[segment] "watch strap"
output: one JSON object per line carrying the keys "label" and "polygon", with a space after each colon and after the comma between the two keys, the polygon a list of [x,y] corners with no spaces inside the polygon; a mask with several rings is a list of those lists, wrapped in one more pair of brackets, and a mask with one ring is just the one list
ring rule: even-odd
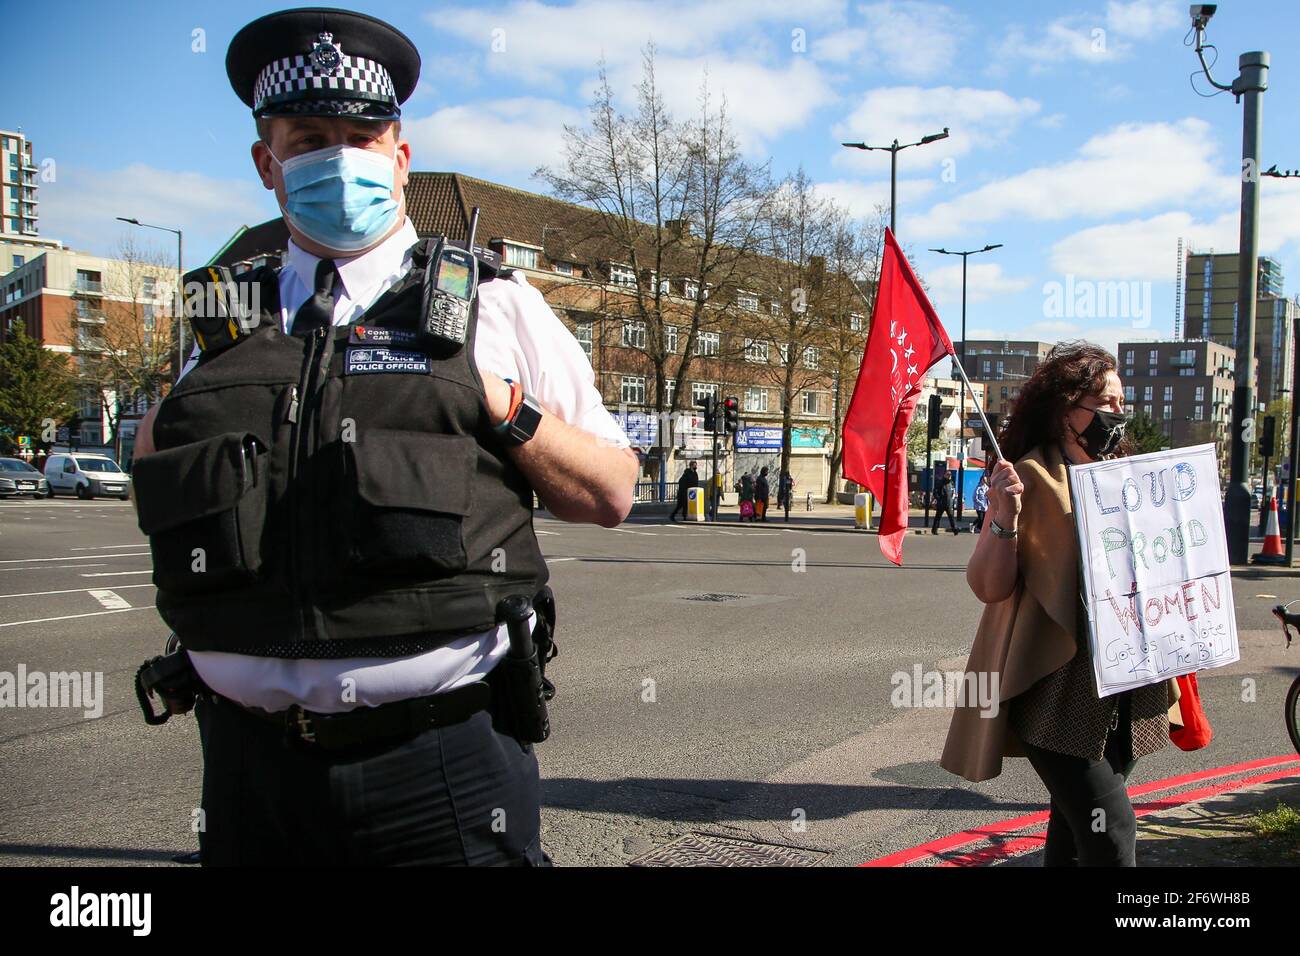
{"label": "watch strap", "polygon": [[997,537],[1005,539],[1011,539],[1018,536],[1018,530],[1009,530],[1003,527],[994,519],[990,517],[989,519],[991,532]]}

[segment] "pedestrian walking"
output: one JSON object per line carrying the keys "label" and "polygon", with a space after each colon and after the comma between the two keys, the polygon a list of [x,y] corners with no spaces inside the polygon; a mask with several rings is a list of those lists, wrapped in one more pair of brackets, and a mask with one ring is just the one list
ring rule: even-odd
{"label": "pedestrian walking", "polygon": [[977,701],[958,701],[940,763],[944,768],[973,782],[998,776],[1005,756],[1026,756],[1051,795],[1043,865],[1050,866],[1135,866],[1136,825],[1125,784],[1138,759],[1166,747],[1171,717],[1179,721],[1177,684],[1167,680],[1099,699],[1096,692],[1081,585],[1076,528],[1071,514],[1068,466],[1124,455],[1124,395],[1114,357],[1095,345],[1076,342],[1055,346],[1023,386],[999,441],[1006,458],[994,466],[989,483],[988,518],[967,568],[967,583],[985,606],[966,669],[969,674],[988,675],[996,693],[992,712]]}
{"label": "pedestrian walking", "polygon": [[[194,296],[195,353],[168,395],[140,422],[133,476],[140,528],[150,536],[157,610],[180,639],[170,661],[200,690],[181,706],[195,709],[203,758],[201,860],[205,865],[326,866],[392,864],[542,865],[539,769],[533,744],[546,737],[538,658],[511,653],[529,642],[545,661],[556,616],[546,568],[532,525],[535,490],[555,517],[613,527],[629,513],[639,464],[623,431],[603,407],[586,355],[541,296],[494,255],[460,237],[421,239],[405,208],[412,147],[401,135],[400,106],[418,86],[421,59],[410,39],[382,20],[344,10],[311,8],[264,15],[235,33],[225,60],[230,83],[257,120],[252,156],[258,179],[280,204],[289,238],[283,267],[262,266],[235,277],[259,309],[245,318],[202,314],[215,289]],[[186,285],[217,278],[216,268],[188,273]]]}
{"label": "pedestrian walking", "polygon": [[937,535],[941,515],[946,513],[951,533],[957,534],[958,530],[955,523],[952,504],[952,481],[949,473],[946,469],[936,473],[935,477],[934,504],[934,515],[931,530],[933,534]]}
{"label": "pedestrian walking", "polygon": [[981,476],[979,483],[974,492],[974,501],[976,513],[976,520],[971,527],[972,533],[979,533],[982,529],[985,516],[988,509],[988,474],[986,470]]}
{"label": "pedestrian walking", "polygon": [[755,514],[756,520],[767,521],[767,513],[770,497],[770,487],[768,479],[768,467],[762,467],[756,480],[754,492],[755,500]]}
{"label": "pedestrian walking", "polygon": [[778,482],[778,506],[784,509],[785,521],[789,521],[795,482],[788,470],[783,470]]}
{"label": "pedestrian walking", "polygon": [[698,485],[699,479],[695,461],[691,461],[678,479],[677,490],[676,506],[670,517],[670,522],[676,522],[679,512],[684,520],[688,517],[687,510],[689,489]]}
{"label": "pedestrian walking", "polygon": [[747,518],[752,522],[754,518],[754,482],[752,477],[746,472],[737,484],[737,490],[739,497],[739,520],[743,521]]}

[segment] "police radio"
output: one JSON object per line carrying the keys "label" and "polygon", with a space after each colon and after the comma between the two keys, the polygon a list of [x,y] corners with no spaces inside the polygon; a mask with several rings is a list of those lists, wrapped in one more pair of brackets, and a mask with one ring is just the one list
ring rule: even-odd
{"label": "police radio", "polygon": [[424,279],[421,318],[421,332],[424,337],[438,343],[451,343],[457,346],[464,345],[467,339],[470,311],[477,288],[477,267],[473,250],[480,209],[476,206],[472,212],[467,249],[456,246],[441,237],[427,265]]}

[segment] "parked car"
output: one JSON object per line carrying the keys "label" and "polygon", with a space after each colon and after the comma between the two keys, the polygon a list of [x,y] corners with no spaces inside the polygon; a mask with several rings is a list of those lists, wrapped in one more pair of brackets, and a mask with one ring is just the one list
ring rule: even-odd
{"label": "parked car", "polygon": [[51,497],[58,493],[74,494],[80,499],[89,499],[99,496],[117,497],[125,500],[129,498],[131,480],[113,459],[101,455],[76,453],[51,455],[45,466],[45,476],[49,484],[49,493]]}
{"label": "parked car", "polygon": [[28,495],[35,497],[45,497],[49,495],[49,486],[47,481],[37,469],[27,462],[17,458],[0,458],[0,497]]}

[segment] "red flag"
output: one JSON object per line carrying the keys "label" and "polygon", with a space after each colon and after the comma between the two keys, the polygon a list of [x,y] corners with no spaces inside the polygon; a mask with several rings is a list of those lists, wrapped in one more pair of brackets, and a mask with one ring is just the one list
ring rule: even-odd
{"label": "red flag", "polygon": [[872,320],[861,367],[844,423],[843,475],[868,489],[881,506],[879,545],[883,554],[898,566],[902,563],[902,543],[908,524],[908,496],[905,439],[926,372],[945,355],[954,355],[953,345],[891,231],[885,230],[885,247]]}

